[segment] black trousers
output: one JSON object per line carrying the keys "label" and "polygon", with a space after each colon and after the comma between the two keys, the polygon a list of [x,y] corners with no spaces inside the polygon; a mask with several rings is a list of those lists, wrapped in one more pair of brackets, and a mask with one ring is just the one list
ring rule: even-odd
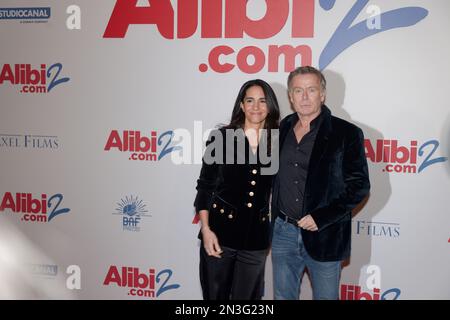
{"label": "black trousers", "polygon": [[269,249],[261,250],[237,250],[222,246],[223,253],[221,258],[210,256],[209,257],[201,243],[200,250],[200,279],[204,300],[260,300],[264,294],[264,279],[265,263]]}

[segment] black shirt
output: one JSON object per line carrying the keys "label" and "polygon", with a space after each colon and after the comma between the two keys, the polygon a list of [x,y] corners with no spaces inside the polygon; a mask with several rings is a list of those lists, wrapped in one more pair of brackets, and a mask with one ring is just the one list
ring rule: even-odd
{"label": "black shirt", "polygon": [[310,123],[310,131],[304,135],[298,144],[294,129],[297,121],[294,121],[285,139],[280,156],[280,165],[278,175],[280,189],[279,190],[278,206],[281,212],[288,216],[297,220],[301,218],[304,214],[303,209],[305,186],[308,170],[310,158],[319,127],[322,122],[322,113]]}

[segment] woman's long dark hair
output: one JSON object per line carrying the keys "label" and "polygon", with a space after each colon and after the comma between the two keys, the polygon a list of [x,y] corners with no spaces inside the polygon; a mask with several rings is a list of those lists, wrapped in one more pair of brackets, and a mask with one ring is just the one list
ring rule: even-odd
{"label": "woman's long dark hair", "polygon": [[271,139],[272,139],[271,129],[278,129],[279,127],[280,110],[276,96],[270,85],[266,82],[260,79],[255,79],[246,82],[242,85],[236,99],[232,113],[230,123],[222,128],[227,129],[244,129],[245,119],[245,115],[241,107],[241,103],[243,103],[248,89],[254,86],[258,86],[262,88],[265,98],[268,111],[267,117],[266,117],[263,129],[267,129],[267,139],[264,143],[267,147],[267,154],[271,156],[272,143]]}
{"label": "woman's long dark hair", "polygon": [[269,134],[271,129],[278,129],[279,127],[280,110],[276,96],[273,90],[270,85],[266,82],[260,79],[255,79],[246,82],[242,85],[236,99],[232,113],[231,119],[229,124],[223,127],[226,129],[233,129],[244,128],[245,119],[245,115],[241,107],[241,103],[243,103],[247,91],[250,87],[257,86],[261,87],[263,91],[265,96],[268,113],[265,122],[264,129],[268,129]]}

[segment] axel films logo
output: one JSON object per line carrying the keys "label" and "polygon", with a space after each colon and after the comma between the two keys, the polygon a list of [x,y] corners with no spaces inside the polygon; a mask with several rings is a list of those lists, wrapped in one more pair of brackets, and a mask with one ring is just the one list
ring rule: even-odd
{"label": "axel films logo", "polygon": [[20,93],[29,93],[38,94],[49,93],[52,89],[61,84],[69,81],[70,77],[65,77],[60,74],[62,71],[63,67],[61,63],[55,63],[49,66],[46,64],[41,64],[38,66],[34,66],[30,64],[4,64],[1,66],[0,77],[0,86],[17,86]]}
{"label": "axel films logo", "polygon": [[380,238],[395,239],[400,237],[400,225],[399,223],[375,221],[353,220],[352,221],[354,225],[352,229],[353,229],[356,235],[361,236],[365,236],[369,237]]}
{"label": "axel films logo", "polygon": [[26,134],[22,135],[16,134],[0,134],[0,148],[14,149],[17,148],[29,149],[50,150],[55,150],[59,148],[60,144],[59,140],[57,136],[39,135],[32,135]]}
{"label": "axel films logo", "polygon": [[[395,29],[413,26],[428,16],[428,10],[420,7],[405,7],[383,12],[379,6],[373,5],[368,6],[369,0],[360,0],[345,2],[351,4],[331,35],[316,34],[315,26],[322,22],[316,20],[316,11],[321,10],[332,13],[336,0],[278,0],[250,1],[244,0],[178,1],[175,8],[170,0],[150,0],[144,1],[130,0],[117,0],[102,38],[124,38],[129,31],[129,26],[138,24],[154,26],[148,29],[149,35],[159,32],[160,36],[170,41],[195,37],[199,37],[210,43],[212,38],[223,42],[212,47],[197,67],[200,72],[212,71],[218,73],[228,73],[237,67],[241,72],[252,74],[263,70],[269,72],[278,72],[280,61],[284,61],[284,72],[289,72],[299,65],[312,65],[313,54],[319,54],[319,68],[324,69],[339,55],[354,44],[376,34]],[[227,39],[243,39],[245,36],[247,43],[253,40],[270,39],[273,43],[266,46],[250,45],[239,48],[233,48],[226,43]],[[304,42],[317,37],[321,39],[330,38],[321,52],[315,53],[312,48]],[[292,39],[289,44],[276,42],[277,35],[287,28]],[[259,12],[263,12],[262,16],[255,17]],[[367,17],[361,21],[360,16]],[[298,43],[293,47],[291,43]]]}
{"label": "axel films logo", "polygon": [[165,156],[176,150],[181,150],[181,147],[171,145],[174,134],[173,130],[166,131],[158,136],[157,131],[152,131],[144,132],[132,130],[125,130],[121,131],[117,130],[112,130],[108,136],[104,151],[110,151],[114,150],[128,154],[128,160],[141,161],[149,161],[153,162],[161,160]]}
{"label": "axel films logo", "polygon": [[12,214],[16,214],[21,216],[21,221],[31,222],[35,223],[50,222],[56,216],[70,212],[70,208],[62,208],[63,195],[59,193],[49,197],[47,194],[41,194],[40,197],[35,197],[30,193],[17,193],[5,192],[2,198],[0,206],[0,212],[9,212]]}
{"label": "axel films logo", "polygon": [[340,300],[397,300],[401,294],[401,290],[398,288],[392,288],[385,290],[381,290],[381,268],[376,265],[369,265],[363,273],[363,276],[366,276],[365,286],[364,290],[360,285],[348,284],[341,284],[340,295]]}
{"label": "axel films logo", "polygon": [[21,23],[47,23],[51,16],[51,7],[17,7],[15,8],[0,8],[0,21],[5,20],[20,20]]}
{"label": "axel films logo", "polygon": [[416,140],[412,140],[407,144],[403,145],[397,140],[380,140],[372,141],[369,139],[365,139],[365,146],[366,158],[373,163],[378,164],[382,164],[382,172],[414,174],[420,173],[428,167],[435,164],[447,161],[448,157],[438,157],[435,154],[439,147],[439,141],[435,140],[430,140],[421,144]]}
{"label": "axel films logo", "polygon": [[149,268],[143,271],[136,267],[125,267],[127,266],[118,267],[113,265],[109,267],[107,274],[103,282],[103,285],[108,286],[120,287],[127,290],[127,295],[136,297],[157,298],[167,291],[177,289],[181,286],[180,285],[171,283],[173,274],[172,269],[165,269],[157,272],[155,268]]}
{"label": "axel films logo", "polygon": [[146,205],[142,202],[144,201],[137,198],[139,197],[127,196],[118,203],[117,204],[116,212],[112,214],[123,216],[122,217],[122,222],[123,230],[139,232],[140,230],[140,224],[142,217],[151,217],[151,216],[146,209]]}

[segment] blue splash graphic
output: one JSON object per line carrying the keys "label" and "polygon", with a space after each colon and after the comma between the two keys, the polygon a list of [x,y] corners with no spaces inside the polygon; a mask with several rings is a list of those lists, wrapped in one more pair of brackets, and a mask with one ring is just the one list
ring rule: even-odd
{"label": "blue splash graphic", "polygon": [[[382,24],[380,29],[369,29],[367,26],[367,20],[362,21],[351,27],[350,27],[356,18],[367,4],[370,0],[357,0],[340,24],[326,45],[319,58],[319,69],[323,70],[340,54],[349,47],[358,42],[373,35],[393,29],[412,26],[424,19],[428,14],[428,10],[420,7],[408,7],[392,10],[381,14],[380,17]],[[336,0],[319,0],[320,6],[327,11],[332,9]]]}

